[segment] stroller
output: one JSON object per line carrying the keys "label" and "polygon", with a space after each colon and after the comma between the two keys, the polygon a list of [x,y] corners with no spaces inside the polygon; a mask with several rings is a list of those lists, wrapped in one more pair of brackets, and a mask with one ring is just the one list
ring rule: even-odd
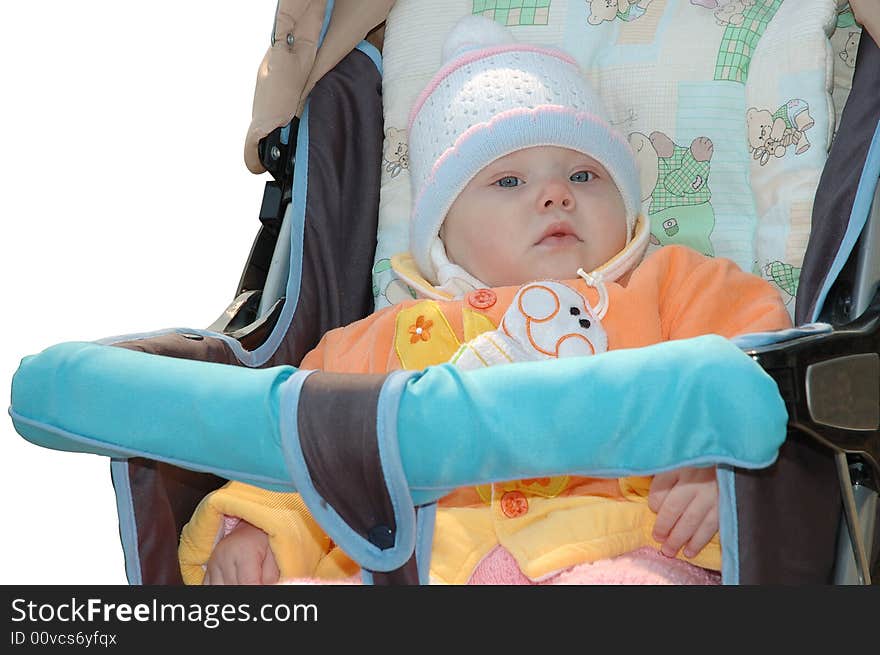
{"label": "stroller", "polygon": [[[339,380],[273,367],[299,361],[325,331],[367,315],[376,300],[369,277],[384,273],[372,249],[377,228],[381,171],[392,174],[384,129],[379,55],[374,47],[362,42],[316,83],[298,120],[256,125],[248,138],[261,140],[248,167],[272,171],[260,212],[261,225],[233,303],[208,330],[185,330],[108,339],[98,344],[64,344],[24,361],[14,381],[11,414],[18,432],[41,446],[111,455],[129,580],[132,584],[180,583],[176,552],[179,532],[200,498],[228,478],[302,494],[324,528],[379,582],[425,582],[433,495],[425,489],[449,489],[490,470],[485,482],[559,472],[560,461],[536,462],[532,470],[497,471],[487,443],[484,463],[415,486],[405,448],[407,425],[427,425],[425,409],[404,401],[410,376],[391,375],[381,380]],[[786,406],[790,430],[774,465],[775,452],[746,453],[732,448],[718,463],[729,465],[720,481],[728,513],[722,521],[725,582],[844,582],[877,579],[875,544],[878,465],[877,318],[875,258],[877,221],[866,222],[876,185],[879,155],[871,141],[880,117],[876,88],[880,62],[876,45],[864,34],[858,47],[852,90],[813,205],[813,232],[797,288],[797,323],[822,320],[834,328],[813,327],[778,335],[760,335],[740,343],[772,377]],[[383,15],[344,17],[351,3],[328,3],[317,20],[298,20],[301,29],[317,29],[326,44],[336,34],[361,36],[385,19]],[[117,367],[138,366],[136,387],[153,406],[173,408],[175,397],[189,399],[182,410],[156,426],[142,401],[129,395],[132,387],[113,392]],[[578,472],[658,471],[670,462],[596,462],[595,452],[564,452]],[[363,476],[368,488],[329,490],[333,460],[370,461]],[[298,11],[281,2],[269,57],[297,43],[298,29],[284,23]],[[209,446],[218,434],[266,434],[259,452],[226,442],[223,454]],[[362,435],[364,425],[379,426],[362,440],[370,459],[335,442],[322,454],[331,434]],[[192,407],[217,407],[223,400],[240,412],[237,426],[222,426]],[[85,379],[105,398],[90,416],[78,410]],[[585,374],[582,361],[563,370],[544,367],[545,383]],[[369,173],[355,189],[342,171],[340,161]],[[700,458],[692,445],[682,444],[681,462]],[[418,382],[440,381],[440,369],[426,372]],[[689,355],[673,353],[669,365],[678,367]],[[451,397],[448,411],[460,409],[466,399]],[[138,350],[164,357],[144,358],[129,351]],[[487,3],[473,3],[473,11],[488,11]],[[847,383],[852,395],[832,393]],[[341,396],[351,411],[338,412]],[[394,9],[403,15],[406,1]]]}

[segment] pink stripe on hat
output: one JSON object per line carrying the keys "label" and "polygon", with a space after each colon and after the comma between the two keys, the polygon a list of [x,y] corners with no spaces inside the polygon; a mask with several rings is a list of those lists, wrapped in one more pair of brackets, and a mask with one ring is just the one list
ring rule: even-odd
{"label": "pink stripe on hat", "polygon": [[577,67],[577,62],[564,52],[554,49],[524,44],[507,44],[505,45],[471,51],[443,66],[417,98],[409,114],[408,121],[408,130],[411,130],[414,119],[426,100],[443,81],[447,77],[452,73],[468,64],[497,55],[512,52],[524,52],[541,54],[555,58]]}

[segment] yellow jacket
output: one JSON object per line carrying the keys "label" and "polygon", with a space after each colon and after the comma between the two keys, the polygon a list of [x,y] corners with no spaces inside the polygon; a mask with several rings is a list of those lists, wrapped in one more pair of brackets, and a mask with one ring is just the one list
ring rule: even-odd
{"label": "yellow jacket", "polygon": [[[574,565],[623,554],[643,546],[660,547],[651,537],[655,516],[646,504],[651,477],[608,479],[560,476],[457,489],[442,499],[438,507],[431,563],[432,581],[455,584],[466,583],[480,561],[499,543],[513,555],[525,575],[537,580]],[[708,258],[684,247],[669,246],[652,253],[624,282],[607,284],[608,310],[602,321],[609,349],[646,346],[663,341],[713,333],[725,336],[790,327],[790,320],[778,292],[763,279],[743,272],[729,260]],[[352,373],[380,373],[402,368],[415,369],[448,361],[462,343],[498,326],[516,292],[515,286],[474,292],[457,301],[414,300],[383,310],[355,323],[329,332],[301,364],[301,368]],[[270,492],[233,481],[204,499],[182,532],[179,553],[184,582],[199,585],[204,575],[204,566],[221,532],[223,515],[239,516],[267,532],[282,577],[344,577],[357,571],[357,566],[320,530],[298,494]],[[717,536],[690,561],[705,568],[721,569],[720,545]],[[580,280],[564,282],[596,307],[599,293]]]}

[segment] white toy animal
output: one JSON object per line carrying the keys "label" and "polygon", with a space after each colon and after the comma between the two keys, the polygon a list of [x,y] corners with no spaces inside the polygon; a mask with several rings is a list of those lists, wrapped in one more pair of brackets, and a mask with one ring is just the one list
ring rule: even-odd
{"label": "white toy animal", "polygon": [[525,284],[517,293],[496,330],[483,333],[461,346],[450,361],[461,369],[472,369],[513,362],[598,354],[607,350],[607,336],[592,307],[581,294],[561,282],[546,280]]}

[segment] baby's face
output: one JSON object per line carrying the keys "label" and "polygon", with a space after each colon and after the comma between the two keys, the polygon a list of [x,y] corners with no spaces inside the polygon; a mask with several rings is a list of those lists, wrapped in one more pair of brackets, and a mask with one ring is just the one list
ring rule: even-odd
{"label": "baby's face", "polygon": [[591,271],[606,262],[623,249],[626,242],[626,220],[623,199],[607,171],[593,158],[569,149],[552,146],[539,146],[518,151],[498,159],[480,171],[455,200],[440,231],[449,259],[489,286],[514,286],[540,279],[572,279],[579,267]]}

